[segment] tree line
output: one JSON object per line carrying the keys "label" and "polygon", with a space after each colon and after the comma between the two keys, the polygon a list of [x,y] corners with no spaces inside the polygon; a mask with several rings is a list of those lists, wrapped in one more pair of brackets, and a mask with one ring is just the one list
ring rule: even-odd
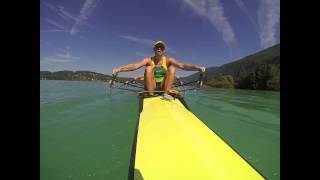
{"label": "tree line", "polygon": [[271,90],[280,91],[280,64],[268,64],[264,62],[256,62],[256,67],[250,70],[244,70],[242,69],[239,76],[238,77],[234,77],[231,75],[224,75],[217,77],[212,78],[208,80],[206,84],[212,87],[219,88],[234,88],[243,89],[266,90]]}

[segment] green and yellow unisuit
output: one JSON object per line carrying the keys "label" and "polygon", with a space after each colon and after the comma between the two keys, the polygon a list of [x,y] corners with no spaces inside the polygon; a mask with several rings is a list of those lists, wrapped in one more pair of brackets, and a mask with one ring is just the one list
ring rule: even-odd
{"label": "green and yellow unisuit", "polygon": [[156,83],[161,83],[164,79],[167,72],[167,69],[166,56],[162,56],[162,65],[159,67],[155,65],[154,60],[155,62],[155,57],[151,57],[151,61],[150,65],[154,70],[154,76]]}

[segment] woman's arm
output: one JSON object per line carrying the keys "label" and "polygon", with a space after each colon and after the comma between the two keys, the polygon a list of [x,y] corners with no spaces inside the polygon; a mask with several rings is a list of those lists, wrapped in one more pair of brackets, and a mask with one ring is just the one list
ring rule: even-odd
{"label": "woman's arm", "polygon": [[133,71],[142,67],[143,66],[144,66],[149,62],[150,58],[145,58],[143,59],[138,62],[134,64],[130,64],[120,67],[116,68],[112,70],[112,74],[116,74],[121,72],[132,71]]}
{"label": "woman's arm", "polygon": [[178,61],[173,58],[168,58],[168,62],[177,67],[184,70],[191,71],[196,71],[205,72],[205,67],[200,66],[191,64],[188,64],[182,63]]}

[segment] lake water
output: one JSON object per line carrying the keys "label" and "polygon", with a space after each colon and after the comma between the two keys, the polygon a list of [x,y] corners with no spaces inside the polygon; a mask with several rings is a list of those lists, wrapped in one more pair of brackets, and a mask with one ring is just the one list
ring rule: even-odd
{"label": "lake water", "polygon": [[[97,179],[123,180],[127,179],[132,144],[136,123],[138,119],[138,100],[135,93],[119,90],[110,91],[103,82],[53,81],[40,81],[40,176],[41,180],[88,179]],[[190,91],[185,93],[185,100],[192,112],[203,121],[257,169],[268,179],[280,179],[280,92],[224,89],[211,89],[213,90]]]}

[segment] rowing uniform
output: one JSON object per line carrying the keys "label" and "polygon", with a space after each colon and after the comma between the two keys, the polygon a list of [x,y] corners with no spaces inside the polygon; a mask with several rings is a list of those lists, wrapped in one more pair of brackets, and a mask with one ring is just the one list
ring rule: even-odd
{"label": "rowing uniform", "polygon": [[154,71],[154,78],[156,82],[156,90],[161,90],[162,88],[161,86],[163,81],[164,81],[167,71],[168,68],[167,67],[166,56],[162,56],[162,64],[161,66],[157,66],[155,63],[155,57],[151,57],[151,60],[149,64],[153,69]]}

